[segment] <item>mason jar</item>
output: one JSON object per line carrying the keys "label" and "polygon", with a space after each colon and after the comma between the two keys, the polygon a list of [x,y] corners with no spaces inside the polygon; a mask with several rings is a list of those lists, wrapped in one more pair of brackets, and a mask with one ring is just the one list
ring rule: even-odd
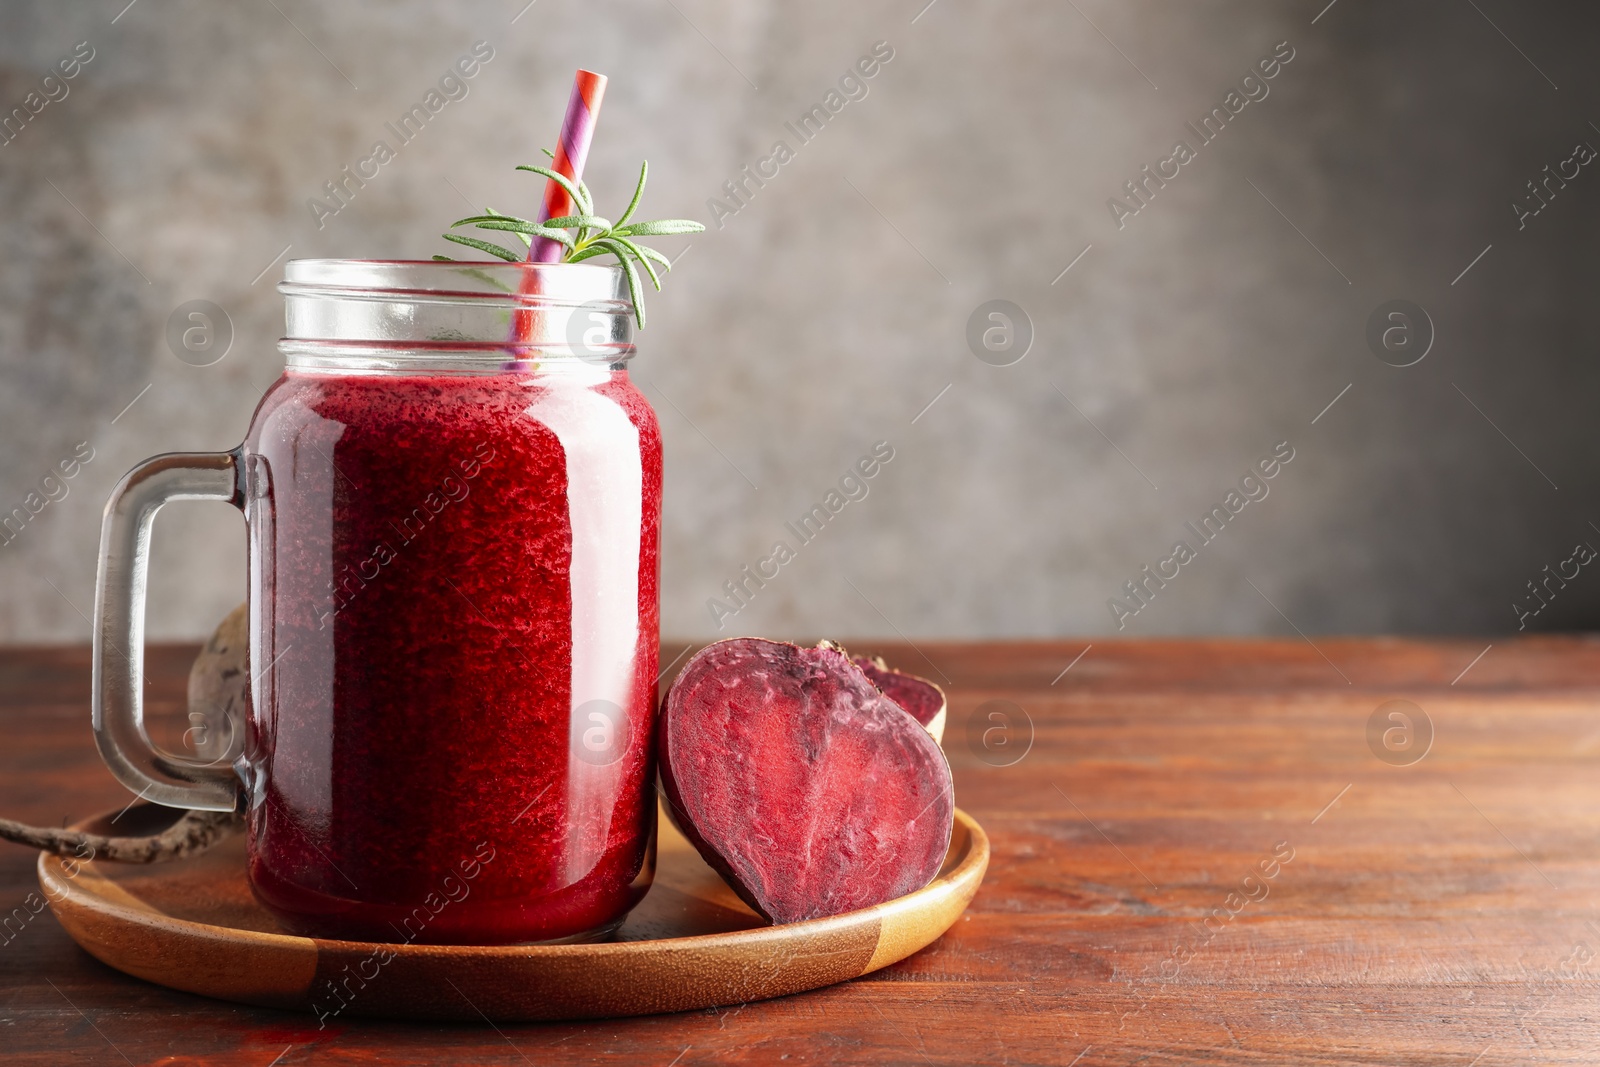
{"label": "mason jar", "polygon": [[[354,940],[490,944],[596,937],[615,927],[649,887],[654,865],[653,739],[656,703],[661,447],[656,415],[630,380],[632,310],[620,268],[595,265],[301,260],[286,265],[286,372],[263,395],[243,444],[229,453],[165,455],[140,464],[119,484],[107,509],[97,603],[95,727],[103,754],[126,786],[159,803],[216,810],[241,805],[248,815],[250,883],[258,899],[295,932]],[[179,498],[227,499],[243,510],[249,535],[249,714],[221,766],[155,749],[144,728],[138,682],[149,527],[161,504]]]}

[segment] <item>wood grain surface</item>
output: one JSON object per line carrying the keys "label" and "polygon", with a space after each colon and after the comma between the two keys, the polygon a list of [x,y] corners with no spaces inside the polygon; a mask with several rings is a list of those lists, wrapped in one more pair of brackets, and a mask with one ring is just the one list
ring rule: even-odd
{"label": "wood grain surface", "polygon": [[[955,771],[958,802],[989,830],[994,859],[971,909],[946,937],[904,962],[842,986],[740,1008],[614,1021],[500,1027],[339,1021],[321,1030],[307,1017],[216,1002],[128,979],[78,950],[39,902],[32,852],[7,846],[0,853],[0,1021],[4,1062],[252,1065],[409,1063],[681,1065],[712,1063],[1018,1064],[1255,1063],[1495,1065],[1600,1061],[1600,640],[1539,638],[1487,643],[1373,640],[1140,642],[1086,642],[860,648],[939,681],[951,696],[946,748]],[[0,812],[37,822],[79,818],[130,799],[99,766],[87,726],[88,653],[76,649],[0,651]],[[1369,718],[1391,700],[1411,701],[1434,733],[1428,753],[1413,764],[1368,737]],[[191,648],[153,648],[147,668],[150,707],[180,721]]]}

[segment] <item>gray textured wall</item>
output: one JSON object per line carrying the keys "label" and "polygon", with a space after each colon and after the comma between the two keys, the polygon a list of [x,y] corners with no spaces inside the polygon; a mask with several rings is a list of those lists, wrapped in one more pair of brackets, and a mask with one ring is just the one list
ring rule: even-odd
{"label": "gray textured wall", "polygon": [[[510,169],[551,138],[576,64],[613,77],[589,175],[604,203],[624,195],[639,156],[652,160],[651,212],[710,218],[706,200],[783,138],[797,155],[739,211],[699,239],[653,307],[636,370],[663,419],[669,459],[663,629],[689,637],[716,634],[706,604],[879,439],[895,458],[722,632],[873,635],[1042,635],[1115,631],[1107,600],[1152,564],[1276,442],[1290,441],[1295,459],[1121,631],[1126,633],[1335,631],[1511,631],[1528,582],[1600,534],[1587,409],[1595,393],[1592,236],[1600,216],[1600,167],[1588,166],[1520,229],[1512,205],[1528,181],[1599,138],[1592,51],[1597,15],[1575,3],[1194,2],[790,4],[703,0],[579,5],[575,0],[353,3],[12,0],[0,12],[0,109],[22,106],[51,67],[87,40],[95,56],[0,154],[0,511],[17,506],[83,440],[95,456],[0,554],[0,642],[86,639],[101,501],[127,466],[156,451],[231,447],[280,365],[275,256],[427,257],[443,225],[473,203],[531,210],[538,186]],[[176,508],[158,522],[152,636],[197,637],[243,595],[240,520],[221,506]],[[400,156],[319,231],[306,203],[480,38],[497,55]],[[1426,359],[1402,370],[1378,361],[1363,337],[1370,312],[1393,297],[1423,305],[1437,333]],[[176,359],[163,334],[171,309],[196,298],[225,307],[237,336],[225,360],[200,368]],[[989,366],[968,351],[968,317],[991,298],[1022,306],[1036,338],[1015,366]],[[880,40],[895,56],[809,145],[784,130]],[[1210,145],[1187,131],[1283,40],[1295,55]],[[1119,229],[1107,200],[1184,138],[1196,157]],[[1600,580],[1583,569],[1529,626],[1582,626],[1594,616]]]}

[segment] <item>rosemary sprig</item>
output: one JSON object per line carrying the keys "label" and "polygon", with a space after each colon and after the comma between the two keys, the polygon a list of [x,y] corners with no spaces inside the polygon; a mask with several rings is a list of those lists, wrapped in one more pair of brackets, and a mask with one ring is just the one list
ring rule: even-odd
{"label": "rosemary sprig", "polygon": [[[522,262],[535,236],[554,241],[563,246],[562,263],[578,263],[603,255],[613,255],[623,267],[639,327],[646,325],[640,267],[658,292],[662,286],[657,267],[670,272],[671,262],[665,255],[636,241],[639,237],[701,233],[706,227],[691,220],[672,219],[630,222],[641,202],[649,168],[644,162],[633,196],[622,215],[615,222],[596,214],[589,189],[581,180],[573,181],[546,166],[520,165],[516,169],[530,172],[557,183],[569,194],[579,213],[546,220],[543,224],[486,209],[486,213],[457,220],[450,228],[469,226],[485,231],[511,233],[518,237],[524,248],[520,253],[493,241],[457,233],[443,233],[443,239],[512,262]],[[436,261],[452,261],[450,257],[434,255]]]}

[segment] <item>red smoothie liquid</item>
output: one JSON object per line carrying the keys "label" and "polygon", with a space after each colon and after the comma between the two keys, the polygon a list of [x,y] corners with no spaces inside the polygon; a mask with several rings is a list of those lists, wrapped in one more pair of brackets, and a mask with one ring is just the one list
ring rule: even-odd
{"label": "red smoothie liquid", "polygon": [[533,372],[357,374],[290,371],[263,397],[247,442],[253,595],[262,629],[252,636],[252,670],[259,674],[247,748],[251,884],[258,898],[298,932],[356,940],[489,944],[572,938],[616,924],[647,890],[654,866],[654,777],[661,451],[655,415],[625,373],[582,366]]}

